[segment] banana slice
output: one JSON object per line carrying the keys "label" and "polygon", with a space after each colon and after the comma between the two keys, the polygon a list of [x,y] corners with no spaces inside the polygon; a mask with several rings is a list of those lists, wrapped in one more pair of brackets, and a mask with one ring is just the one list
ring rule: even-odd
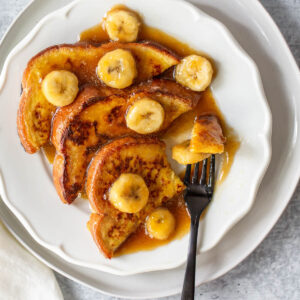
{"label": "banana slice", "polygon": [[147,134],[152,133],[159,130],[162,125],[164,121],[165,113],[162,105],[158,102],[148,97],[144,97],[136,101],[132,105],[128,110],[126,116],[126,121],[127,127],[133,130],[138,133],[143,134]]}
{"label": "banana slice", "polygon": [[120,175],[120,176],[112,185],[109,191],[109,200],[113,205],[116,208],[122,212],[129,213],[136,213],[140,211],[146,204],[148,200],[149,195],[149,191],[142,177],[136,174],[125,173]]}
{"label": "banana slice", "polygon": [[79,90],[78,85],[78,80],[75,74],[71,72],[64,70],[51,71],[53,72],[48,73],[42,82],[42,91],[47,100],[52,104],[56,106],[64,106],[68,105],[74,101]]}
{"label": "banana slice", "polygon": [[213,73],[213,69],[211,63],[205,58],[201,56],[197,55],[191,55],[186,57],[176,66],[175,73],[175,77],[176,81],[182,85],[187,87],[194,91],[204,91],[210,84],[212,80]]}
{"label": "banana slice", "polygon": [[166,239],[171,235],[175,228],[175,219],[168,209],[164,208],[158,208],[151,213],[147,219],[146,224],[147,231],[150,235],[152,237],[160,240],[164,240]]}
{"label": "banana slice", "polygon": [[188,140],[180,144],[176,145],[172,148],[172,158],[178,162],[179,164],[183,164],[184,165],[196,163],[201,161],[209,157],[210,155],[211,154],[201,153],[192,153],[190,150],[190,140]]}
{"label": "banana slice", "polygon": [[132,42],[137,40],[139,29],[141,24],[137,15],[132,12],[124,10],[115,10],[108,12],[105,21],[105,28],[108,34],[110,39],[114,41],[127,42]]}
{"label": "banana slice", "polygon": [[135,60],[133,56],[129,51],[121,49],[117,49],[107,53],[99,60],[97,69],[97,73],[100,79],[107,85],[114,88],[122,89],[127,87],[131,85],[134,79],[137,75],[137,72]]}

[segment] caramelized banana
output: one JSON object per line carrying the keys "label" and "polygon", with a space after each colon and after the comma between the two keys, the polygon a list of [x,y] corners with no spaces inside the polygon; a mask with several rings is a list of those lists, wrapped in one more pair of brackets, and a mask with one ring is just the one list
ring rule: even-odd
{"label": "caramelized banana", "polygon": [[131,85],[134,79],[137,75],[136,63],[134,58],[130,51],[122,49],[117,49],[107,53],[99,60],[97,69],[97,73],[100,79],[107,85],[114,88],[122,89],[127,87]]}
{"label": "caramelized banana", "polygon": [[110,39],[114,41],[127,42],[132,42],[137,40],[137,38],[140,26],[140,22],[136,14],[132,12],[125,10],[113,10],[108,13],[105,20],[105,28],[108,34]]}
{"label": "caramelized banana", "polygon": [[74,101],[79,90],[78,85],[78,80],[75,74],[71,72],[64,70],[51,71],[53,72],[48,73],[42,82],[42,91],[46,99],[52,104],[59,107],[68,105]]}
{"label": "caramelized banana", "polygon": [[109,191],[109,200],[114,206],[116,208],[122,212],[131,213],[136,213],[140,211],[146,204],[148,200],[149,195],[149,191],[142,177],[136,174],[127,173],[121,174],[119,178],[114,182]]}
{"label": "caramelized banana", "polygon": [[205,58],[201,56],[197,55],[191,55],[186,57],[176,66],[175,73],[175,78],[177,82],[189,88],[194,91],[204,91],[210,84],[212,80],[213,73],[213,69],[211,63]]}
{"label": "caramelized banana", "polygon": [[168,209],[164,208],[158,208],[151,213],[147,219],[146,224],[147,231],[150,235],[152,237],[156,239],[163,240],[167,239],[172,233],[174,231],[175,227],[175,219]]}
{"label": "caramelized banana", "polygon": [[135,101],[132,106],[128,110],[126,115],[126,119],[127,127],[141,134],[147,134],[155,132],[159,130],[163,123],[165,114],[164,110],[161,104],[156,101],[150,98],[146,97]]}
{"label": "caramelized banana", "polygon": [[209,157],[210,155],[211,154],[199,153],[194,153],[190,151],[190,140],[188,140],[180,144],[176,145],[172,148],[172,158],[178,162],[179,164],[183,164],[184,165],[196,163],[201,161]]}

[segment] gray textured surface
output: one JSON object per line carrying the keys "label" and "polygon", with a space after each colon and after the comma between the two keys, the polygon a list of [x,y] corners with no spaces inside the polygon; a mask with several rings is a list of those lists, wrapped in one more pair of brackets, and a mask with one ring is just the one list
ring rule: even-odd
{"label": "gray textured surface", "polygon": [[[277,224],[268,236],[258,248],[244,261],[233,270],[222,277],[214,281],[203,285],[196,290],[196,299],[226,299],[230,300],[241,299],[261,300],[266,299],[282,299],[293,300],[300,299],[300,183],[293,197],[293,198]],[[300,0],[261,0],[263,4],[269,12],[281,30],[287,41],[297,61],[300,66]],[[101,294],[74,282],[58,274],[56,274],[59,283],[64,294],[65,300],[115,299]],[[0,38],[17,15],[30,0],[0,0]],[[175,296],[164,299],[179,299],[179,296]]]}

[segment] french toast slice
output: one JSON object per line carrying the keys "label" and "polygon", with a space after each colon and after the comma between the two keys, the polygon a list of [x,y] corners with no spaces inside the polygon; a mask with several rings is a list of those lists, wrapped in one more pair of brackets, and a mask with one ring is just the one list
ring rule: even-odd
{"label": "french toast slice", "polygon": [[135,99],[140,96],[148,96],[155,99],[163,106],[165,113],[165,120],[160,130],[154,134],[158,135],[165,129],[179,116],[196,106],[202,95],[183,88],[174,81],[158,79],[149,81],[127,90],[122,94],[106,97],[92,97],[87,99],[84,89],[73,103],[69,106],[58,109],[53,119],[51,140],[57,151],[54,161],[53,170],[53,180],[57,191],[61,199],[65,203],[69,203],[73,202],[84,187],[86,169],[95,152],[105,143],[110,140],[121,136],[128,135],[136,136],[137,134],[126,126],[125,114],[128,108]]}
{"label": "french toast slice", "polygon": [[200,115],[195,121],[192,132],[192,135],[190,145],[190,151],[194,153],[204,153],[208,154],[223,153],[224,151],[224,144],[226,140],[223,134],[221,126],[217,116],[213,115]]}
{"label": "french toast slice", "polygon": [[50,72],[54,70],[67,70],[73,72],[77,77],[80,85],[89,83],[98,86],[103,86],[96,73],[96,69],[99,59],[106,53],[115,49],[122,48],[131,51],[136,60],[137,69],[138,73],[137,82],[145,81],[161,73],[172,66],[179,63],[179,58],[164,48],[147,42],[137,43],[124,43],[112,42],[98,46],[86,43],[78,44],[69,44],[54,46],[44,50],[32,58],[29,62],[24,72],[22,82],[22,93],[19,106],[17,120],[18,133],[22,144],[26,152],[30,153],[34,153],[47,143],[49,139],[51,127],[51,118],[57,108],[48,102],[44,96],[41,89],[41,83],[44,77]]}
{"label": "french toast slice", "polygon": [[[116,140],[102,147],[93,159],[88,169],[87,177],[86,190],[89,201],[94,213],[92,214],[88,223],[88,227],[97,245],[107,258],[111,258],[114,253],[127,238],[144,222],[146,218],[152,211],[183,191],[184,185],[171,168],[167,160],[165,152],[165,144],[157,138],[151,137],[125,137]],[[119,176],[124,173],[132,173],[141,176],[144,180],[149,190],[149,196],[147,204],[139,212],[130,214],[122,212],[115,208],[108,200],[108,192],[111,186]]]}

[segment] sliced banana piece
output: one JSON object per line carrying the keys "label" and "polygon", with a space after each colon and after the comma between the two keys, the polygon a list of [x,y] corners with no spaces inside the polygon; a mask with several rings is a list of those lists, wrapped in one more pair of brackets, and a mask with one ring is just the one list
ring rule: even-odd
{"label": "sliced banana piece", "polygon": [[126,173],[120,175],[120,177],[114,182],[109,191],[109,200],[113,206],[122,212],[129,213],[136,213],[140,211],[146,204],[148,200],[149,195],[149,191],[142,177],[136,174]]}
{"label": "sliced banana piece", "polygon": [[114,41],[127,42],[132,42],[137,40],[139,29],[141,24],[138,17],[135,13],[125,10],[113,10],[107,13],[105,21],[105,28],[108,34],[110,39]]}
{"label": "sliced banana piece", "polygon": [[173,232],[175,228],[175,219],[174,217],[168,209],[164,208],[159,208],[155,210],[147,217],[146,224],[147,231],[151,237],[156,238],[154,239],[164,240],[168,238]]}
{"label": "sliced banana piece", "polygon": [[125,88],[129,86],[133,83],[134,78],[137,76],[137,72],[135,60],[131,52],[123,49],[117,49],[107,53],[99,60],[97,69],[97,73],[100,79],[107,85],[111,87],[121,89]]}
{"label": "sliced banana piece", "polygon": [[188,140],[180,144],[176,145],[172,148],[172,158],[178,162],[180,164],[186,165],[189,164],[193,164],[201,161],[209,157],[210,155],[211,154],[201,153],[192,153],[190,150],[190,140]]}
{"label": "sliced banana piece", "polygon": [[131,105],[128,110],[126,116],[126,121],[127,127],[133,130],[138,133],[143,134],[149,134],[158,131],[162,125],[164,121],[165,115],[164,109],[160,103],[148,97],[145,97],[138,100]]}
{"label": "sliced banana piece", "polygon": [[52,104],[59,107],[68,105],[72,103],[76,97],[79,90],[78,85],[78,80],[75,74],[71,72],[64,70],[58,70],[48,73],[42,82],[42,91],[47,100]]}
{"label": "sliced banana piece", "polygon": [[213,69],[211,63],[205,58],[201,56],[197,55],[190,55],[181,60],[181,62],[176,66],[175,73],[175,77],[176,81],[182,85],[187,87],[194,91],[204,91],[210,84],[212,80],[213,73]]}

